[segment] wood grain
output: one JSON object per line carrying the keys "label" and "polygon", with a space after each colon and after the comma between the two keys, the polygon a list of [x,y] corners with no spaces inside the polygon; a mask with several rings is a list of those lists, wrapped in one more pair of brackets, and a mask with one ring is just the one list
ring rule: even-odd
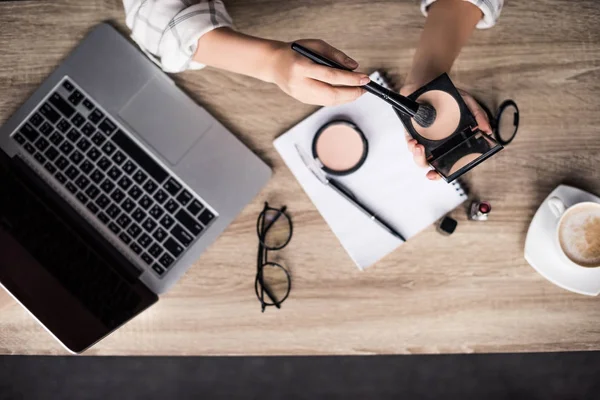
{"label": "wood grain", "polygon": [[[600,99],[600,3],[594,1],[542,0],[507,2],[500,23],[491,30],[477,31],[453,68],[452,79],[493,107],[506,98],[514,98],[521,108],[520,134],[507,150],[473,170],[466,178],[474,196],[490,200],[495,208],[488,223],[468,222],[462,207],[452,214],[459,222],[457,233],[445,238],[429,228],[367,271],[358,271],[273,148],[273,139],[316,109],[287,97],[272,85],[216,70],[182,73],[174,79],[275,169],[273,179],[186,275],[159,303],[90,350],[88,354],[180,354],[218,355],[449,353],[586,350],[600,350],[600,309],[598,300],[564,291],[543,279],[522,258],[527,226],[540,202],[558,183],[569,183],[600,194]],[[399,83],[408,70],[424,20],[415,1],[232,0],[226,2],[239,29],[251,34],[287,40],[309,37],[323,38],[359,60],[362,71],[385,70]],[[0,3],[0,120],[4,121],[96,23],[110,19],[125,32],[120,0],[57,0],[47,1]],[[293,291],[281,310],[262,313],[253,293],[256,249],[255,220],[264,200],[276,205],[287,204],[295,223],[294,241],[278,256],[293,272]],[[61,354],[65,351],[20,307],[3,308],[0,317],[0,353]]]}

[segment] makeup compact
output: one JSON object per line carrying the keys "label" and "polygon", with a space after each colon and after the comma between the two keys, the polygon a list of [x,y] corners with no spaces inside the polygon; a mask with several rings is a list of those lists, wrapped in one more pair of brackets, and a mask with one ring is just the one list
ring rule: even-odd
{"label": "makeup compact", "polygon": [[364,134],[356,125],[351,122],[343,120],[334,120],[322,126],[315,134],[312,144],[312,153],[313,157],[320,165],[323,170],[328,173],[334,175],[346,175],[352,173],[362,166],[367,157],[368,151],[368,143]]}
{"label": "makeup compact", "polygon": [[436,118],[433,124],[428,127],[422,127],[411,118],[404,114],[396,111],[404,126],[411,136],[424,146],[428,163],[442,176],[445,181],[451,182],[501,150],[504,147],[489,135],[479,130],[476,120],[447,74],[443,74],[407,97],[420,103],[428,103],[436,109]]}

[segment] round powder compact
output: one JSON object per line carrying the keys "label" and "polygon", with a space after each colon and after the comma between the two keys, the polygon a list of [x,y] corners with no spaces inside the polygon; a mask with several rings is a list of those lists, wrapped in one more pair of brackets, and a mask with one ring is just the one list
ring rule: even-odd
{"label": "round powder compact", "polygon": [[321,127],[317,132],[313,140],[312,147],[313,157],[319,160],[326,172],[335,175],[344,175],[349,174],[357,170],[365,162],[368,151],[368,143],[362,131],[354,124],[348,121],[340,120],[336,120],[328,123]]}
{"label": "round powder compact", "polygon": [[430,90],[420,95],[415,101],[429,104],[436,109],[436,118],[433,124],[426,128],[421,126],[412,119],[411,121],[414,128],[423,138],[434,141],[442,140],[450,136],[455,132],[459,124],[461,116],[459,105],[453,96],[446,92],[441,90]]}

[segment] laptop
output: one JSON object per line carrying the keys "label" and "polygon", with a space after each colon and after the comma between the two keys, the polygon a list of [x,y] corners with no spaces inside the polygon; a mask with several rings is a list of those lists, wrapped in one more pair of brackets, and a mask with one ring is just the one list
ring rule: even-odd
{"label": "laptop", "polygon": [[[149,307],[181,277],[269,180],[272,171],[265,164],[204,109],[196,104],[138,49],[108,24],[101,24],[94,29],[0,129],[0,284],[69,350],[76,353],[83,351]],[[211,265],[200,265],[196,267],[210,269]]]}

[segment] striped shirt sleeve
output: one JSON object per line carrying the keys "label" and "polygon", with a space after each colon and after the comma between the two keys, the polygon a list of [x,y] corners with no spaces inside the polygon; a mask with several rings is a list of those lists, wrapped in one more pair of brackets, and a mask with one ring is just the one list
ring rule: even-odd
{"label": "striped shirt sleeve", "polygon": [[[482,29],[489,28],[495,25],[500,15],[503,6],[504,0],[465,0],[475,5],[481,9],[483,16],[481,20],[477,23],[477,28]],[[437,0],[421,0],[421,10],[425,16],[427,14],[427,8]]]}
{"label": "striped shirt sleeve", "polygon": [[131,30],[133,39],[150,58],[154,61],[166,72],[179,72],[189,69],[200,69],[205,66],[192,60],[193,56],[197,48],[198,39],[206,33],[216,28],[232,26],[232,21],[221,0],[123,0],[126,16],[126,24]]}

